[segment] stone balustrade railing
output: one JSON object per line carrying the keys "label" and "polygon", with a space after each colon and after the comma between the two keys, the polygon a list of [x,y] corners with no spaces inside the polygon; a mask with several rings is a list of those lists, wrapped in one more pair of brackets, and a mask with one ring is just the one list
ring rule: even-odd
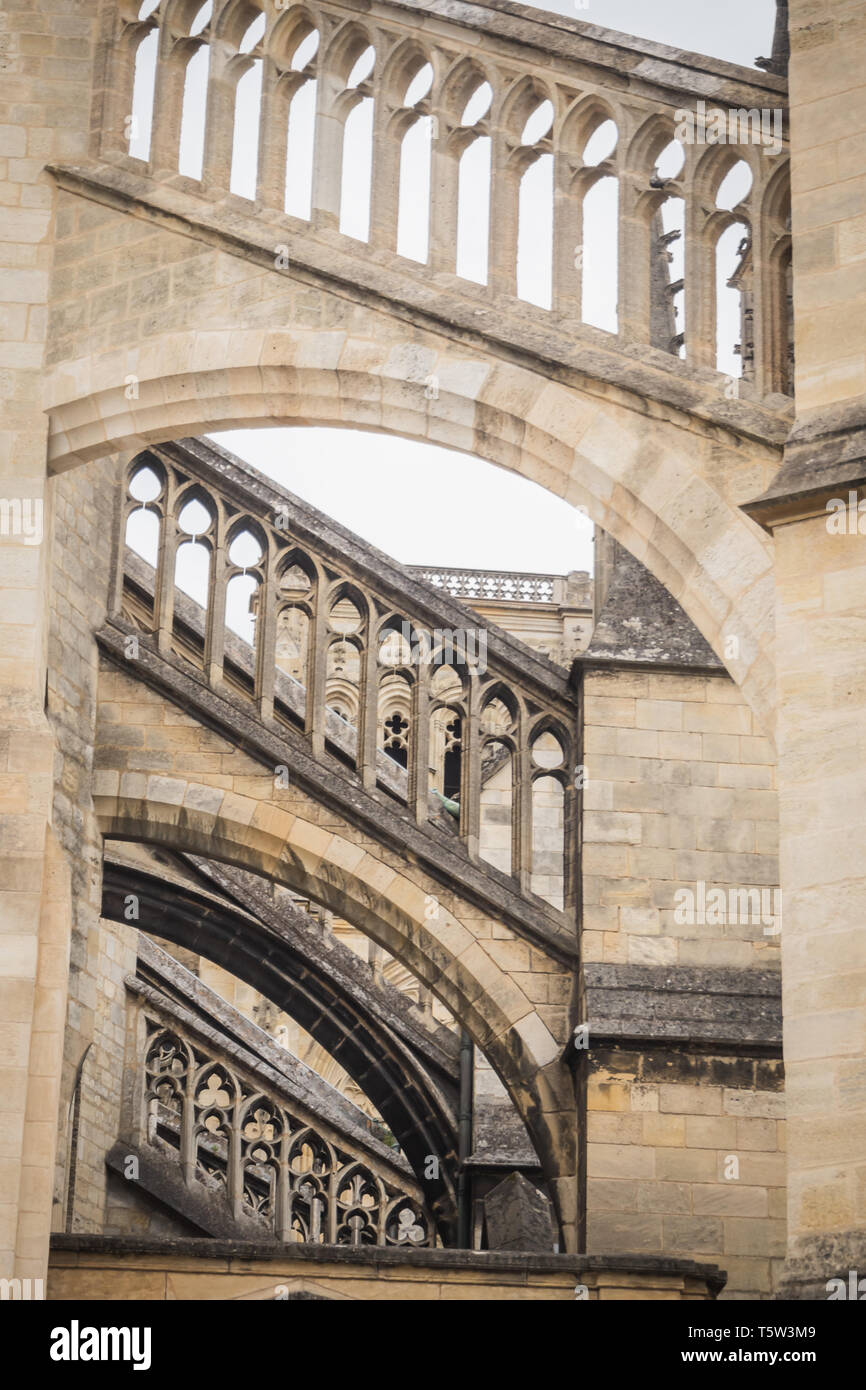
{"label": "stone balustrade railing", "polygon": [[561,910],[573,900],[576,854],[577,703],[566,672],[400,566],[214,445],[192,440],[148,450],[129,465],[123,509],[124,549],[115,604],[151,638],[161,654],[179,656],[196,666],[211,689],[251,702],[266,725],[303,733],[315,758],[326,754],[353,768],[364,787],[402,803],[420,826],[441,810],[472,856],[507,874],[520,893],[534,893]]}
{"label": "stone balustrade railing", "polygon": [[140,1048],[135,1069],[138,1123],[130,1139],[173,1168],[176,1164],[185,1187],[220,1193],[234,1222],[261,1226],[267,1237],[278,1241],[350,1246],[433,1246],[436,1242],[433,1222],[421,1202],[404,1189],[413,1185],[409,1174],[404,1188],[394,1182],[394,1164],[388,1172],[362,1149],[352,1150],[328,1126],[314,1121],[273,1084],[263,1091],[262,1077],[220,1047],[217,1033],[180,1016],[181,1011],[140,981],[129,980],[129,1004],[136,1014],[128,1032]]}
{"label": "stone balustrade railing", "polygon": [[501,571],[413,566],[407,568],[426,582],[455,598],[471,603],[480,600],[553,604],[561,600],[564,581],[560,576]]}
{"label": "stone balustrade railing", "polygon": [[[618,266],[615,329],[621,341],[653,345],[695,367],[719,368],[719,297],[726,283],[740,293],[740,373],[756,398],[791,392],[790,232],[784,80],[518,6],[452,5],[446,0],[407,0],[354,8],[324,0],[302,5],[286,0],[121,0],[108,66],[99,155],[206,199],[255,209],[273,227],[339,243],[381,264],[386,253],[428,287],[431,275],[481,303],[518,301],[529,322],[575,329],[587,319],[586,292]],[[529,249],[529,258],[550,263],[542,293],[520,286],[523,217],[537,212],[544,201],[548,228]],[[615,186],[615,223],[598,262],[584,223],[602,182]],[[461,266],[460,236],[469,217],[481,248],[481,272]],[[717,255],[720,238],[732,227],[742,234],[737,258],[720,282]],[[728,173],[743,160],[752,183],[732,201],[721,195]],[[424,167],[407,223],[401,184]],[[530,186],[523,181],[541,161],[545,177]],[[488,191],[478,203],[479,179]]]}

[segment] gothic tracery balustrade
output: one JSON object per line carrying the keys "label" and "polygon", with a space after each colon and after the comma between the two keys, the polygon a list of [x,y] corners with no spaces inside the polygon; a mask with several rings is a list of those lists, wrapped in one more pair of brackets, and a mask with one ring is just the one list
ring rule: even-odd
{"label": "gothic tracery balustrade", "polygon": [[[576,853],[577,702],[567,673],[399,566],[213,445],[191,440],[147,450],[127,467],[121,534],[126,538],[114,607],[151,639],[161,654],[188,662],[211,688],[250,703],[267,726],[303,734],[314,756],[330,755],[352,770],[367,789],[378,789],[402,804],[420,826],[435,818],[440,829],[461,837],[469,853],[508,876],[520,892],[535,894],[560,911],[573,905]],[[548,579],[529,576],[533,590]]]}
{"label": "gothic tracery balustrade", "polygon": [[[350,14],[338,4],[261,0],[120,0],[100,156],[213,201],[232,197],[293,232],[326,239],[337,235],[358,254],[398,253],[401,271],[439,275],[469,296],[522,302],[523,312],[549,323],[589,323],[684,359],[691,366],[730,371],[718,345],[722,296],[738,296],[740,375],[758,397],[792,392],[789,297],[790,232],[787,152],[764,149],[780,127],[784,99],[778,81],[706,60],[706,71],[652,45],[653,55],[638,63],[627,39],[606,54],[596,29],[589,38],[541,16],[467,12],[461,23],[448,6],[380,6]],[[747,119],[750,138],[740,144],[680,139],[683,111],[692,112],[708,91],[707,108]],[[730,207],[719,194],[734,166],[746,165],[751,184]],[[467,266],[461,227],[477,242],[474,267]],[[598,290],[607,282],[607,319],[599,321]],[[521,242],[532,231],[531,255],[521,256]],[[605,207],[612,223],[595,226]]]}
{"label": "gothic tracery balustrade", "polygon": [[370,1156],[351,1152],[324,1134],[280,1100],[261,1091],[254,1080],[240,1068],[208,1054],[197,1039],[142,1008],[140,1140],[162,1155],[177,1160],[187,1186],[194,1181],[223,1194],[234,1217],[257,1220],[272,1238],[288,1242],[358,1246],[430,1246],[436,1244],[433,1222],[421,1203],[379,1172]]}
{"label": "gothic tracery balustrade", "polygon": [[411,571],[433,586],[470,604],[475,600],[545,603],[555,603],[559,576],[515,572],[410,566]]}

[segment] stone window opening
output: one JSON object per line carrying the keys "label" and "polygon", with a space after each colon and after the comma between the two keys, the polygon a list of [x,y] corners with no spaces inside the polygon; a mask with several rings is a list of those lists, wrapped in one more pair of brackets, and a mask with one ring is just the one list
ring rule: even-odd
{"label": "stone window opening", "polygon": [[369,44],[355,59],[346,81],[346,92],[357,92],[359,99],[352,105],[345,120],[343,135],[339,229],[341,233],[361,242],[369,242],[372,193],[372,175],[374,116],[374,101],[371,80],[376,61],[376,49]]}
{"label": "stone window opening", "polygon": [[[249,65],[236,82],[230,186],[230,193],[255,201],[258,184],[258,166],[262,97],[263,63],[261,56],[253,56]],[[247,27],[239,44],[238,56],[242,59],[255,54],[265,33],[266,17],[262,11]]]}
{"label": "stone window opening", "polygon": [[552,308],[553,284],[553,226],[554,158],[551,147],[551,137],[554,119],[554,106],[548,97],[536,104],[525,121],[520,139],[521,145],[519,152],[521,170],[518,197],[518,230],[516,276],[516,297],[545,309]]}
{"label": "stone window opening", "polygon": [[483,79],[467,98],[460,121],[466,135],[459,157],[458,170],[456,272],[459,277],[483,285],[488,283],[492,144],[486,121],[492,103],[493,95],[491,84]]}
{"label": "stone window opening", "polygon": [[619,181],[611,162],[618,145],[618,127],[610,118],[601,120],[584,144],[581,159],[584,170],[597,170],[597,175],[583,182],[581,260],[581,309],[583,322],[613,333],[618,331],[618,254],[610,248],[618,248],[619,226]]}
{"label": "stone window opening", "polygon": [[424,110],[433,80],[433,66],[427,61],[417,71],[407,87],[403,100],[403,111],[419,111],[403,134],[400,147],[397,254],[426,265],[429,253],[430,202],[433,136],[433,117]]}
{"label": "stone window opening", "polygon": [[210,70],[210,48],[205,33],[211,21],[213,8],[212,0],[207,0],[194,17],[189,32],[189,37],[203,39],[186,64],[182,101],[178,159],[178,173],[200,182],[202,177],[208,102],[208,86]]}
{"label": "stone window opening", "polygon": [[137,15],[138,24],[143,25],[151,21],[147,30],[135,45],[132,92],[129,117],[127,123],[127,152],[130,157],[146,162],[150,160],[160,32],[158,25],[160,0],[143,0]]}

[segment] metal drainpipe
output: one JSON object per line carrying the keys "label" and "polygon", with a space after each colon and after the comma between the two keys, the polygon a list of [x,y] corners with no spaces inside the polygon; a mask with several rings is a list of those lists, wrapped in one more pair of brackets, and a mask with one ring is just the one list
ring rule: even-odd
{"label": "metal drainpipe", "polygon": [[471,1153],[473,1117],[473,1046],[471,1038],[463,1028],[460,1035],[459,1072],[458,1147],[458,1170],[457,1187],[458,1209],[458,1248],[471,1249],[471,1216],[469,1182],[465,1167],[465,1163]]}

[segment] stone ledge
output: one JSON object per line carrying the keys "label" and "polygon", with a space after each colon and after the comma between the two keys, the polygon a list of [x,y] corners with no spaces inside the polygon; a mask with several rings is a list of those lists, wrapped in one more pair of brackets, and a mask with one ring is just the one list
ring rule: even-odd
{"label": "stone ledge", "polygon": [[[708,79],[718,80],[713,94],[721,101],[734,105],[762,103],[770,96],[787,97],[787,81],[783,76],[672,46],[574,18],[506,0],[466,0],[458,5],[451,0],[388,0],[392,8],[433,15],[456,25],[483,31],[486,37],[508,38],[524,46],[538,47],[549,58],[551,51],[559,60],[595,61],[606,69],[645,78],[647,60],[653,60],[657,78],[677,90],[689,90],[695,97],[706,96]],[[679,87],[684,80],[690,82],[686,88]]]}
{"label": "stone ledge", "polygon": [[863,406],[859,405],[828,411],[824,416],[807,421],[793,431],[786,446],[784,462],[767,490],[759,497],[742,505],[741,510],[771,533],[773,525],[826,513],[826,501],[844,491],[843,499],[847,504],[847,490],[863,490],[866,483],[866,423]]}
{"label": "stone ledge", "polygon": [[770,1050],[771,1055],[780,1055],[782,1038],[781,978],[778,972],[717,967],[679,967],[597,964],[585,965],[587,1012],[591,1039],[597,1042],[641,1043],[695,1043],[711,1047]]}
{"label": "stone ledge", "polygon": [[231,1265],[257,1263],[337,1264],[376,1267],[489,1272],[594,1274],[611,1276],[633,1274],[704,1281],[715,1296],[724,1286],[727,1276],[718,1266],[685,1259],[644,1255],[555,1254],[433,1249],[422,1250],[393,1247],[350,1247],[293,1243],[276,1247],[271,1243],[192,1237],[165,1239],[57,1233],[51,1236],[51,1252],[80,1256],[85,1263],[88,1256],[129,1257],[149,1256],[196,1260],[228,1261]]}

